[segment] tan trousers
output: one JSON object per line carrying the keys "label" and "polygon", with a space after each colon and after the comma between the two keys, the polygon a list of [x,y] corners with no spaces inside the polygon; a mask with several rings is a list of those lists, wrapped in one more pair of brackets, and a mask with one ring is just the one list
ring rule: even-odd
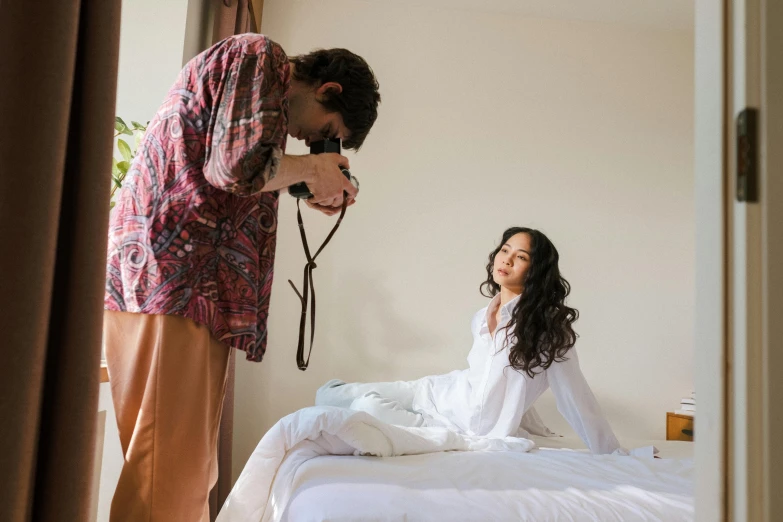
{"label": "tan trousers", "polygon": [[209,493],[217,479],[217,439],[225,387],[230,348],[214,339],[207,328],[183,317],[106,311],[104,321],[104,345],[120,438],[125,460],[111,507],[111,522],[209,522]]}

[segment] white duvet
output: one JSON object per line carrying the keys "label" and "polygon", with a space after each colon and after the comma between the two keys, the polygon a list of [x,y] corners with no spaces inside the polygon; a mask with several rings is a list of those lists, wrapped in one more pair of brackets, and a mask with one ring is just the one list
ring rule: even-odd
{"label": "white duvet", "polygon": [[516,453],[529,451],[535,446],[531,440],[515,438],[492,439],[462,435],[440,428],[405,428],[386,424],[365,413],[334,407],[313,407],[300,410],[280,420],[262,439],[252,454],[217,518],[217,522],[262,522],[282,520],[294,489],[294,480],[301,466],[313,458],[326,455],[369,455],[380,457],[423,454],[450,451],[498,451]]}
{"label": "white duvet", "polygon": [[695,518],[692,487],[693,461],[596,455],[580,451],[544,448],[525,453],[513,452],[453,452],[386,458],[320,456],[308,461],[298,469],[294,482],[294,492],[287,502],[281,520],[288,522],[680,522],[691,522]]}

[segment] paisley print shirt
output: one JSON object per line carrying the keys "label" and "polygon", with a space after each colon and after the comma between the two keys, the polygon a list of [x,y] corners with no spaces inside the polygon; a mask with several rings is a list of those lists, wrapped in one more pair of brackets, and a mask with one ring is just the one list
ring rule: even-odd
{"label": "paisley print shirt", "polygon": [[117,197],[110,219],[105,305],[108,310],[153,314],[176,314],[207,326],[218,341],[247,352],[247,359],[260,362],[266,349],[268,312],[276,241],[278,192],[261,192],[266,182],[273,178],[285,148],[288,118],[289,61],[281,47],[261,34],[244,34],[225,39],[191,60],[184,68],[150,124]]}

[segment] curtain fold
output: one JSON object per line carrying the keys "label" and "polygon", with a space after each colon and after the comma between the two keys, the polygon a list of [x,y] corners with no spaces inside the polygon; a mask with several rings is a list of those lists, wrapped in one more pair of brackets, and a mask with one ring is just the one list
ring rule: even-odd
{"label": "curtain fold", "polygon": [[253,4],[248,0],[212,0],[215,6],[212,39],[213,44],[229,36],[250,32],[258,32],[260,25],[260,17],[261,13],[254,13]]}
{"label": "curtain fold", "polygon": [[2,361],[0,374],[0,520],[6,522],[29,521],[85,522],[90,514],[98,399],[112,144],[118,64],[120,0],[74,1],[38,0],[34,2],[0,1],[0,239],[0,295],[4,296],[0,318]]}

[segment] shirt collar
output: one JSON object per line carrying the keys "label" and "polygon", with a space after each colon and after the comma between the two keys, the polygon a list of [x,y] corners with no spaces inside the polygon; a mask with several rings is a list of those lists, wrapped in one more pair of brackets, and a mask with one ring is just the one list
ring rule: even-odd
{"label": "shirt collar", "polygon": [[504,305],[503,305],[501,313],[504,316],[510,318],[514,308],[520,299],[522,295],[518,295]]}
{"label": "shirt collar", "polygon": [[[495,312],[500,301],[500,294],[493,297],[489,304],[485,315],[483,319],[481,329],[482,333],[488,333],[489,331],[488,322],[489,314]],[[501,307],[501,324],[506,323],[511,317],[514,308],[522,295],[518,295]]]}

